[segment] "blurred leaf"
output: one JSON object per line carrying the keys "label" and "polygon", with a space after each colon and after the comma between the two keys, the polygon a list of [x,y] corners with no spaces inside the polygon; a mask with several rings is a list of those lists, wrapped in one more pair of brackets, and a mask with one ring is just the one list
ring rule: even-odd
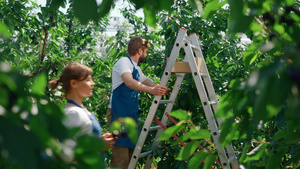
{"label": "blurred leaf", "polygon": [[170,116],[178,118],[180,120],[190,120],[191,116],[190,113],[189,113],[185,111],[180,109],[181,110],[177,110],[173,111],[169,114]]}
{"label": "blurred leaf", "polygon": [[97,13],[98,8],[97,4],[95,0],[74,0],[74,13],[77,18],[78,16],[78,18],[82,24],[87,24],[89,20],[91,20],[98,21],[99,17],[98,11]]}
{"label": "blurred leaf", "polygon": [[10,38],[11,34],[10,35],[9,27],[5,24],[0,21],[0,38],[1,36],[5,37]]}
{"label": "blurred leaf", "polygon": [[204,165],[204,169],[210,169],[213,164],[215,159],[214,156],[210,155],[208,155],[205,159]]}
{"label": "blurred leaf", "polygon": [[2,120],[3,118],[0,117],[1,124],[5,124],[5,128],[1,129],[0,134],[0,136],[1,134],[3,139],[1,145],[5,147],[9,158],[14,159],[14,161],[23,166],[26,166],[26,168],[37,169],[39,168],[38,150],[39,146],[37,138],[31,133],[22,127],[13,126],[7,123]]}
{"label": "blurred leaf", "polygon": [[121,123],[118,121],[116,120],[112,122],[110,127],[109,130],[110,133],[114,133],[112,132],[116,130],[119,131],[120,134],[121,132],[120,133],[121,129]]}
{"label": "blurred leaf", "polygon": [[227,0],[221,1],[217,0],[213,0],[209,2],[208,3],[205,8],[204,10],[203,17],[204,18],[211,19],[216,12],[223,6],[227,3]]}
{"label": "blurred leaf", "polygon": [[188,143],[180,150],[180,151],[177,157],[176,156],[176,160],[185,160],[189,158],[196,150],[197,149],[199,144],[200,144],[200,141],[192,141]]}
{"label": "blurred leaf", "polygon": [[192,134],[190,138],[193,139],[207,139],[211,138],[211,134],[209,130],[203,129],[201,129],[197,131]]}
{"label": "blurred leaf", "polygon": [[155,29],[156,27],[156,23],[157,21],[155,16],[155,12],[153,10],[146,7],[143,7],[145,17],[145,21],[147,24]]}
{"label": "blurred leaf", "polygon": [[269,157],[267,162],[266,169],[271,169],[280,168],[280,165],[282,161],[282,157],[284,156],[284,152],[278,152],[276,153],[272,153],[270,157]]}
{"label": "blurred leaf", "polygon": [[66,0],[52,0],[50,6],[50,8],[58,9],[60,6],[64,6],[64,5],[66,2]]}
{"label": "blurred leaf", "polygon": [[208,154],[203,151],[199,151],[196,155],[192,157],[188,164],[189,164],[188,167],[188,169],[195,169],[200,167],[201,163],[201,161],[203,161],[207,155]]}
{"label": "blurred leaf", "polygon": [[184,126],[182,125],[174,125],[176,126],[172,126],[165,130],[160,136],[157,140],[159,141],[168,140],[173,135],[184,128]]}
{"label": "blurred leaf", "polygon": [[47,83],[46,79],[46,75],[43,73],[41,73],[41,74],[36,77],[38,78],[36,78],[34,83],[31,89],[32,90],[31,93],[39,95],[44,95],[45,90]]}
{"label": "blurred leaf", "polygon": [[112,6],[114,1],[112,0],[102,0],[102,2],[99,7],[99,17],[103,17],[107,14],[108,14],[111,9]]}
{"label": "blurred leaf", "polygon": [[248,156],[246,157],[244,162],[247,162],[255,160],[259,160],[265,151],[266,147],[267,149],[268,144],[266,143],[262,143],[256,147],[252,150],[250,152],[252,153],[248,153]]}
{"label": "blurred leaf", "polygon": [[125,127],[128,133],[127,134],[130,139],[134,145],[135,144],[136,144],[138,137],[137,129],[137,125],[134,119],[130,118],[124,118]]}

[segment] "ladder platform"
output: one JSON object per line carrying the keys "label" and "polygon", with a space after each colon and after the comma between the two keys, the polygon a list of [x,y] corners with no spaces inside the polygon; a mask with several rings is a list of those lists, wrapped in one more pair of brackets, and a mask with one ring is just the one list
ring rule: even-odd
{"label": "ladder platform", "polygon": [[[191,73],[191,71],[189,63],[190,62],[184,61],[180,62],[175,62],[175,63],[171,72],[174,73]],[[203,72],[203,59],[198,57],[195,57],[196,64],[198,68],[200,73]]]}

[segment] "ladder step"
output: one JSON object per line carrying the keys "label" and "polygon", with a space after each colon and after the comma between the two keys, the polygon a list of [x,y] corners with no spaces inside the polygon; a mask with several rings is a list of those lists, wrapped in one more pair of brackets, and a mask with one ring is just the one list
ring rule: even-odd
{"label": "ladder step", "polygon": [[231,162],[236,159],[236,156],[232,156],[232,157],[228,159],[228,163],[232,163]]}
{"label": "ladder step", "polygon": [[153,151],[151,149],[150,151],[144,152],[139,155],[139,158],[144,157],[152,153]]}
{"label": "ladder step", "polygon": [[209,104],[214,105],[214,104],[218,104],[218,102],[214,100],[215,101],[210,101]]}
{"label": "ladder step", "polygon": [[174,100],[161,100],[160,103],[161,104],[174,103]]}
{"label": "ladder step", "polygon": [[193,45],[191,45],[192,49],[201,50],[200,48]]}
{"label": "ladder step", "polygon": [[206,76],[207,78],[208,74],[206,73],[200,73],[200,76]]}
{"label": "ladder step", "polygon": [[158,130],[162,128],[160,125],[156,125],[158,126],[154,126],[150,127],[149,131],[151,131]]}

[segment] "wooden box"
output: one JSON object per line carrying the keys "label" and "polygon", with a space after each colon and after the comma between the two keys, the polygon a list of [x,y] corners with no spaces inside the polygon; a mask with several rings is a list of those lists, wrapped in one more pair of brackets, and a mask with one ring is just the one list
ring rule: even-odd
{"label": "wooden box", "polygon": [[[174,66],[172,70],[172,73],[191,73],[191,70],[188,62],[182,61],[184,62],[175,62]],[[201,58],[195,57],[196,64],[200,72],[203,72],[203,59]]]}

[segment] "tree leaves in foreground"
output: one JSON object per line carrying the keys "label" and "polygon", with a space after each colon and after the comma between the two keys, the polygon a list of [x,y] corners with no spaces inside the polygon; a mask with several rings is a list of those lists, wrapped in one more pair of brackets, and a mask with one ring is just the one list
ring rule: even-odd
{"label": "tree leaves in foreground", "polygon": [[[42,168],[46,169],[75,168],[105,168],[103,160],[99,152],[105,147],[104,141],[98,137],[83,135],[74,140],[74,136],[79,130],[75,128],[73,129],[68,129],[61,123],[65,117],[61,108],[52,102],[41,98],[46,86],[45,82],[47,78],[41,74],[32,85],[28,77],[21,74],[16,70],[11,68],[7,63],[1,63],[0,66],[0,129],[0,149],[1,153],[0,168],[38,169]],[[39,84],[39,89],[34,85]]]}

